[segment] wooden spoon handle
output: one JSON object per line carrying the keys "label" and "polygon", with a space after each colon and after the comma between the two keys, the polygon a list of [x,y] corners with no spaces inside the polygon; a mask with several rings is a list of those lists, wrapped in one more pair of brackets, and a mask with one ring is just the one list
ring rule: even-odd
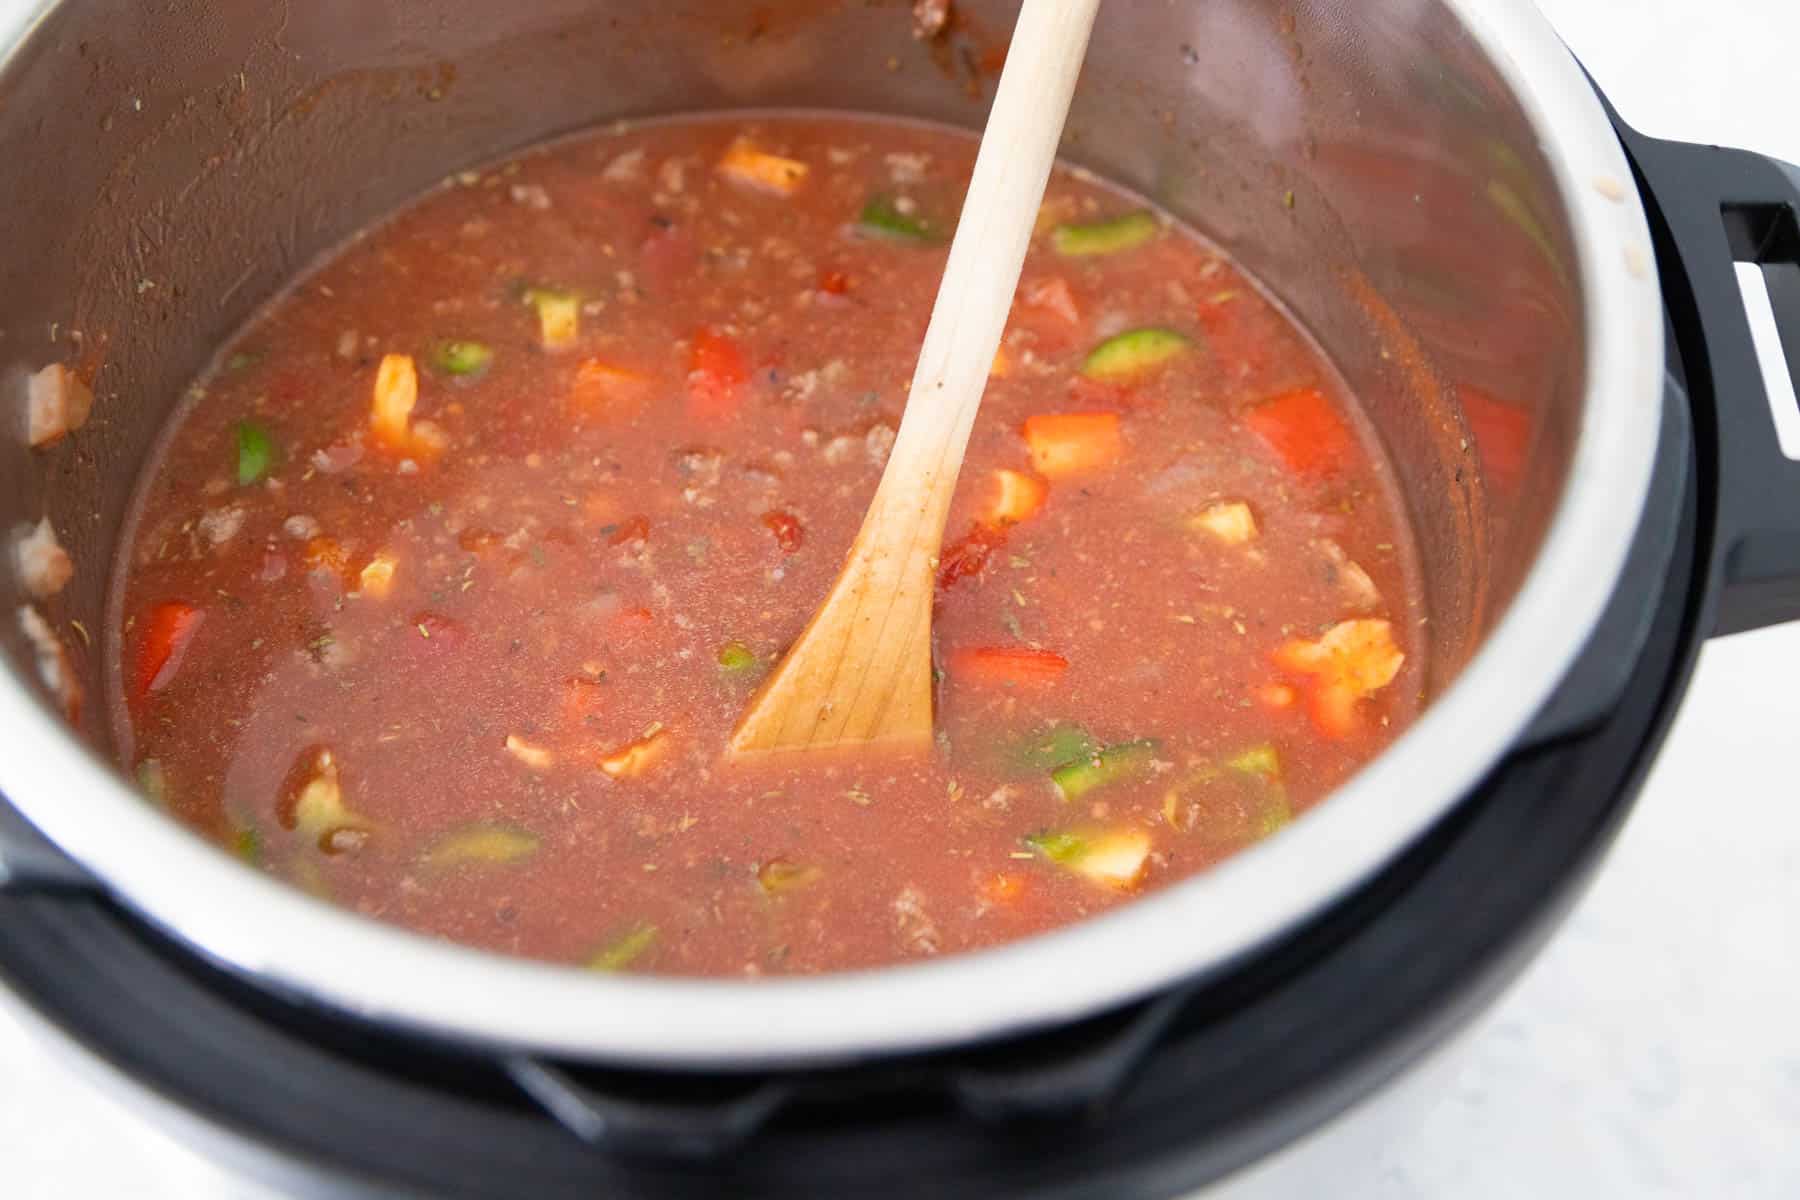
{"label": "wooden spoon handle", "polygon": [[913,378],[903,421],[881,487],[902,486],[909,492],[926,481],[947,510],[966,445],[1006,323],[1100,0],[1026,0],[1019,16]]}
{"label": "wooden spoon handle", "polygon": [[728,744],[732,755],[877,742],[920,746],[932,736],[930,617],[944,524],[970,433],[1011,306],[1100,0],[1025,0],[1009,49],[911,386],[905,413],[876,495],[832,590],[801,636],[753,699]]}

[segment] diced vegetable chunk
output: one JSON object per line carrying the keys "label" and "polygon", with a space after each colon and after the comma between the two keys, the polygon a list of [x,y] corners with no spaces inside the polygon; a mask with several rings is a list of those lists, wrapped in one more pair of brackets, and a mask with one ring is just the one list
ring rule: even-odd
{"label": "diced vegetable chunk", "polygon": [[1067,670],[1068,662],[1064,657],[1051,651],[1026,647],[976,647],[953,650],[948,658],[949,675],[957,681],[996,686],[1043,684],[1054,682]]}
{"label": "diced vegetable chunk", "polygon": [[780,857],[763,863],[757,871],[758,884],[766,894],[777,895],[804,887],[817,882],[825,876],[823,870],[817,866],[796,864]]}
{"label": "diced vegetable chunk", "polygon": [[430,361],[433,368],[441,373],[455,377],[472,378],[485,373],[492,363],[494,353],[491,347],[483,342],[461,339],[439,341],[432,347]]}
{"label": "diced vegetable chunk", "polygon": [[1270,743],[1261,743],[1238,753],[1227,761],[1227,767],[1243,774],[1270,779],[1280,779],[1281,768],[1278,750]]}
{"label": "diced vegetable chunk", "polygon": [[30,379],[27,402],[28,441],[32,447],[41,448],[52,444],[84,424],[92,409],[93,395],[89,386],[75,371],[61,363],[51,363],[34,374]]}
{"label": "diced vegetable chunk", "polygon": [[239,486],[246,486],[262,479],[273,466],[276,456],[274,442],[267,428],[258,422],[246,420],[238,423],[235,429],[236,455],[236,478]]}
{"label": "diced vegetable chunk", "polygon": [[1074,762],[1090,759],[1100,750],[1100,746],[1086,730],[1074,724],[1058,724],[1028,739],[1014,748],[1009,758],[1020,770],[1034,772],[1049,772]]}
{"label": "diced vegetable chunk", "polygon": [[605,972],[623,971],[653,948],[658,936],[658,928],[653,924],[640,923],[619,936],[601,949],[590,955],[585,964],[588,969]]}
{"label": "diced vegetable chunk", "polygon": [[602,361],[596,358],[590,358],[581,362],[577,369],[570,394],[571,405],[580,412],[588,414],[609,413],[623,406],[634,405],[643,398],[650,380],[642,373]]}
{"label": "diced vegetable chunk", "polygon": [[39,679],[43,685],[58,701],[66,718],[73,724],[79,721],[83,697],[83,690],[66,646],[43,615],[33,605],[22,605],[16,611],[16,618],[21,632],[31,646]]}
{"label": "diced vegetable chunk", "polygon": [[159,807],[166,807],[169,797],[169,790],[165,768],[159,760],[154,758],[146,758],[138,764],[134,773],[140,792],[152,803]]}
{"label": "diced vegetable chunk", "polygon": [[1187,520],[1188,529],[1209,534],[1227,545],[1243,545],[1258,537],[1258,529],[1249,505],[1240,501],[1214,503]]}
{"label": "diced vegetable chunk", "polygon": [[1081,321],[1080,308],[1066,279],[1059,275],[1037,280],[1023,286],[1020,297],[1025,307],[1053,314],[1069,326],[1078,326]]}
{"label": "diced vegetable chunk", "polygon": [[533,770],[542,771],[549,769],[554,764],[554,757],[551,751],[515,734],[508,734],[504,742],[504,747],[507,752]]}
{"label": "diced vegetable chunk", "polygon": [[1185,335],[1168,329],[1149,327],[1125,331],[1103,341],[1089,353],[1083,363],[1082,371],[1088,378],[1105,381],[1120,381],[1144,374],[1188,352],[1193,346],[1192,340]]}
{"label": "diced vegetable chunk", "polygon": [[138,649],[134,691],[140,699],[167,686],[174,677],[189,646],[205,617],[204,611],[185,602],[171,601],[154,605],[144,622]]}
{"label": "diced vegetable chunk", "polygon": [[374,384],[371,418],[371,426],[377,437],[391,447],[400,448],[408,444],[410,417],[418,398],[418,381],[414,361],[409,355],[387,354],[380,361]]}
{"label": "diced vegetable chunk", "polygon": [[540,343],[547,350],[559,350],[573,344],[579,335],[581,300],[574,292],[544,287],[531,287],[524,292],[524,301],[536,310],[539,322]]}
{"label": "diced vegetable chunk", "polygon": [[993,554],[1006,540],[1006,530],[999,526],[977,523],[968,534],[944,546],[939,561],[938,589],[948,589],[962,579],[981,576]]}
{"label": "diced vegetable chunk", "polygon": [[428,421],[411,422],[411,415],[418,399],[418,377],[414,360],[409,355],[387,354],[381,359],[374,383],[371,413],[371,428],[376,440],[391,451],[422,459],[436,458],[447,447],[448,439],[442,430]]}
{"label": "diced vegetable chunk", "polygon": [[248,866],[261,867],[264,855],[262,836],[254,826],[243,826],[233,831],[230,846],[233,854]]}
{"label": "diced vegetable chunk", "polygon": [[608,545],[617,546],[646,542],[649,536],[650,529],[648,518],[640,514],[601,531],[607,534]]}
{"label": "diced vegetable chunk", "polygon": [[929,222],[915,214],[910,215],[901,211],[892,196],[879,195],[869,198],[860,214],[855,228],[865,235],[906,242],[921,243],[933,241],[935,235]]}
{"label": "diced vegetable chunk", "polygon": [[1284,394],[1247,411],[1243,422],[1290,472],[1308,478],[1325,478],[1338,473],[1355,460],[1356,448],[1354,437],[1328,396],[1318,388],[1306,388]]}
{"label": "diced vegetable chunk", "polygon": [[19,537],[14,546],[14,557],[20,580],[26,591],[36,598],[45,599],[60,592],[74,575],[74,561],[62,546],[48,517],[45,517]]}
{"label": "diced vegetable chunk", "polygon": [[301,553],[302,562],[309,572],[315,572],[342,580],[347,576],[349,569],[349,558],[341,544],[331,537],[316,536],[308,539]]}
{"label": "diced vegetable chunk", "polygon": [[1097,471],[1116,465],[1124,454],[1118,414],[1109,412],[1038,414],[1026,420],[1022,431],[1038,474],[1054,479]]}
{"label": "diced vegetable chunk", "polygon": [[1379,590],[1371,577],[1359,564],[1352,560],[1338,543],[1331,539],[1317,539],[1311,545],[1324,559],[1324,575],[1334,586],[1343,603],[1354,611],[1369,612],[1379,607],[1381,598]]}
{"label": "diced vegetable chunk", "polygon": [[284,811],[284,824],[296,830],[326,854],[337,854],[358,848],[371,829],[370,823],[346,803],[343,795],[338,764],[332,751],[327,748],[317,748],[302,756],[295,773],[299,783]]}
{"label": "diced vegetable chunk", "polygon": [[1055,831],[1028,837],[1025,844],[1053,863],[1098,884],[1120,890],[1129,889],[1141,880],[1147,868],[1152,841],[1148,833],[1138,829],[1077,829]]}
{"label": "diced vegetable chunk", "polygon": [[542,842],[539,836],[528,831],[505,825],[478,823],[451,830],[433,841],[422,857],[421,863],[428,871],[441,872],[472,865],[507,865],[522,861],[536,854]]}
{"label": "diced vegetable chunk", "polygon": [[762,665],[761,661],[751,648],[741,641],[731,641],[721,647],[717,655],[717,663],[722,674],[730,677],[743,678],[757,673]]}
{"label": "diced vegetable chunk", "polygon": [[1166,790],[1162,812],[1169,826],[1183,833],[1199,833],[1207,841],[1226,850],[1234,850],[1268,836],[1291,821],[1291,808],[1282,781],[1279,754],[1272,745],[1263,744],[1246,749],[1226,760],[1225,769],[1206,763]]}
{"label": "diced vegetable chunk", "polygon": [[1044,482],[1028,474],[1007,469],[993,471],[994,497],[984,517],[989,523],[996,525],[1018,524],[1034,516],[1042,507],[1047,497],[1048,489]]}
{"label": "diced vegetable chunk", "polygon": [[375,556],[359,573],[359,591],[364,596],[379,599],[388,596],[392,589],[398,561],[391,553],[384,551]]}
{"label": "diced vegetable chunk", "polygon": [[614,779],[634,778],[643,775],[665,756],[670,746],[670,739],[666,730],[656,730],[610,752],[600,759],[600,769]]}
{"label": "diced vegetable chunk", "polygon": [[1348,737],[1358,729],[1357,703],[1392,682],[1406,658],[1393,639],[1391,623],[1380,619],[1358,619],[1338,623],[1316,641],[1297,639],[1284,643],[1275,653],[1276,665],[1289,672],[1312,677],[1312,717],[1321,731],[1338,738]]}
{"label": "diced vegetable chunk", "polygon": [[1085,758],[1066,763],[1051,773],[1052,781],[1063,800],[1072,802],[1099,788],[1119,782],[1145,777],[1149,774],[1158,748],[1155,740],[1139,740],[1110,746]]}
{"label": "diced vegetable chunk", "polygon": [[749,376],[749,367],[743,351],[737,341],[728,335],[710,328],[703,328],[695,333],[691,342],[688,378],[688,410],[691,417],[701,421],[718,421],[734,415],[741,403],[743,387]]}
{"label": "diced vegetable chunk", "polygon": [[804,182],[809,172],[808,163],[759,150],[749,139],[739,138],[728,149],[717,165],[717,170],[727,178],[756,189],[784,196],[794,194]]}
{"label": "diced vegetable chunk", "polygon": [[1254,688],[1252,692],[1254,699],[1265,708],[1274,711],[1283,711],[1291,708],[1298,697],[1292,686],[1277,682],[1269,682]]}
{"label": "diced vegetable chunk", "polygon": [[779,548],[785,553],[792,554],[800,549],[804,540],[804,529],[797,517],[787,511],[775,510],[764,513],[761,519],[763,524],[772,534]]}
{"label": "diced vegetable chunk", "polygon": [[1092,223],[1059,225],[1051,233],[1051,243],[1057,253],[1072,257],[1112,254],[1140,246],[1155,238],[1161,228],[1157,220],[1149,210],[1139,210],[1106,220]]}

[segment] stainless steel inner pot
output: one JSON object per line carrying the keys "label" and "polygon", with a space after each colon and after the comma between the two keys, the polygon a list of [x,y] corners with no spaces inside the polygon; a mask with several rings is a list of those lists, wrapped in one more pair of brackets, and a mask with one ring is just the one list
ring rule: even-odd
{"label": "stainless steel inner pot", "polygon": [[[76,731],[46,702],[13,611],[26,602],[13,571],[0,572],[0,791],[137,911],[211,957],[273,989],[368,1016],[489,1043],[634,1062],[720,1066],[827,1060],[948,1043],[1073,1018],[1229,964],[1366,877],[1444,814],[1517,737],[1592,629],[1632,534],[1650,473],[1663,358],[1660,307],[1644,216],[1613,132],[1577,67],[1531,7],[1508,0],[1114,0],[1103,9],[1065,143],[1066,158],[1140,191],[1220,242],[1275,290],[1341,366],[1380,431],[1417,530],[1434,634],[1428,714],[1387,753],[1289,832],[1213,871],[1101,918],[1008,948],[878,971],[752,983],[600,977],[431,942],[324,905],[237,864],[142,804],[112,765],[103,713],[111,556],[139,466],[192,373],[259,303],[352,232],[457,169],[598,121],[730,107],[815,107],[905,114],[978,128],[991,87],[982,56],[1003,43],[1018,4],[961,0],[962,27],[944,44],[914,42],[906,4],[543,1],[505,7],[447,0],[319,0],[295,5],[69,0],[0,9],[0,392],[9,413],[0,443],[0,528],[49,517],[78,562],[75,582],[43,609],[72,654],[90,701]],[[28,374],[53,361],[97,369],[95,419],[60,446],[28,450],[20,414]],[[1472,388],[1520,407],[1530,438],[1515,501],[1485,483],[1476,435],[1459,402]]]}

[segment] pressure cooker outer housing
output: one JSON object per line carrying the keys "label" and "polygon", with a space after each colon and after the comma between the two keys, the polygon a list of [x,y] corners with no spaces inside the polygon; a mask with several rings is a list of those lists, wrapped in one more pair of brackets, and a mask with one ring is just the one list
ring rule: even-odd
{"label": "pressure cooker outer housing", "polygon": [[[1137,190],[1219,242],[1270,287],[1335,360],[1381,435],[1416,532],[1429,609],[1429,711],[1395,746],[1288,833],[1220,868],[1094,921],[995,951],[879,971],[755,983],[600,978],[437,944],[334,910],[239,865],[141,804],[115,768],[103,700],[118,641],[110,564],[141,466],[209,353],[309,264],[374,219],[461,169],[596,123],[723,108],[823,108],[890,113],[978,128],[1017,4],[965,2],[946,41],[915,43],[904,4],[635,4],[550,0],[504,8],[450,0],[328,0],[289,6],[68,0],[0,11],[0,395],[0,530],[50,518],[78,566],[70,588],[42,607],[77,663],[89,704],[73,733],[42,694],[16,621],[0,621],[0,790],[65,853],[152,922],[257,983],[355,1013],[481,1041],[645,1063],[723,1066],[840,1060],[1045,1026],[1221,970],[1365,878],[1427,830],[1519,738],[1598,620],[1638,524],[1658,435],[1664,331],[1650,235],[1630,170],[1598,99],[1535,11],[1496,0],[1221,0],[1180,6],[1116,1],[1103,9],[1065,139],[1065,159]],[[27,449],[21,414],[27,377],[52,361],[92,374],[92,422],[58,446]],[[1473,394],[1510,408],[1527,439],[1515,475],[1501,487],[1462,401]],[[0,574],[0,612],[28,603],[11,571]]]}

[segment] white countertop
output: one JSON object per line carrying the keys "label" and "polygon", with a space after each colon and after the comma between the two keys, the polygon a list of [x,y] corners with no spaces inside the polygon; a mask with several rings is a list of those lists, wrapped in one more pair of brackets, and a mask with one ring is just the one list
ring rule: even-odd
{"label": "white countertop", "polygon": [[[1634,816],[1592,890],[1542,957],[1468,1039],[1417,1128],[1390,1143],[1354,1112],[1314,1140],[1312,1170],[1248,1180],[1235,1190],[1260,1196],[1329,1194],[1340,1200],[1511,1200],[1520,1196],[1793,1198],[1800,1195],[1800,799],[1790,773],[1800,705],[1800,625],[1733,638],[1707,647],[1692,691]],[[1800,162],[1800,7],[1794,0],[1539,0],[1542,7],[1628,120],[1650,134],[1747,146]],[[264,1195],[221,1177],[51,1058],[0,1008],[0,1163],[9,1200],[99,1196],[170,1200]]]}

